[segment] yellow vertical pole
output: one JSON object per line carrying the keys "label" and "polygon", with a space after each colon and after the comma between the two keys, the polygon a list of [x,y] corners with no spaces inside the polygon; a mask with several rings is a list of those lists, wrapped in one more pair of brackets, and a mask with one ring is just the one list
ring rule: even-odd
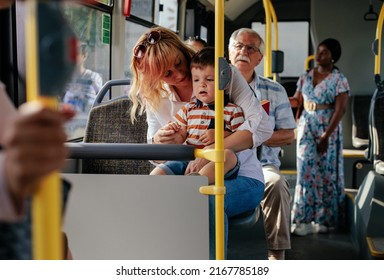
{"label": "yellow vertical pole", "polygon": [[304,63],[304,70],[305,70],[309,69],[309,65],[310,61],[314,59],[315,57],[315,55],[311,55],[307,57]]}
{"label": "yellow vertical pole", "polygon": [[[269,4],[269,8],[272,18],[274,30],[274,50],[278,51],[278,23],[276,13],[271,1],[272,0],[268,0]],[[273,80],[277,81],[277,74],[275,73],[273,73]],[[271,66],[271,70],[272,72],[272,68]],[[271,58],[272,60],[272,57]]]}
{"label": "yellow vertical pole", "polygon": [[381,50],[381,42],[382,32],[382,28],[384,17],[384,5],[383,3],[379,16],[376,31],[376,39],[378,43],[377,48],[377,55],[375,55],[375,57],[374,74],[378,75],[380,74],[381,64],[380,66]]}
{"label": "yellow vertical pole", "polygon": [[[61,228],[61,203],[60,180],[58,173],[56,172],[49,175],[40,182],[36,192],[33,197],[32,204],[32,217],[33,257],[38,260],[47,259],[63,259],[63,254]],[[26,88],[28,101],[32,101],[36,100],[40,102],[45,106],[52,108],[57,108],[57,100],[53,97],[39,97],[39,76],[38,53],[38,36],[37,13],[37,0],[30,0],[26,2],[26,19],[25,23],[26,45],[26,79],[27,83]]]}
{"label": "yellow vertical pole", "polygon": [[[216,0],[215,7],[215,85],[215,124],[223,124],[224,120],[223,113],[224,115],[224,104],[223,97],[224,91],[219,89],[219,58],[224,56],[224,0]],[[215,215],[216,227],[216,259],[220,260],[224,260],[224,194],[215,194],[215,209],[216,217]],[[224,154],[224,129],[222,125],[215,125],[215,148],[216,154]],[[224,162],[219,160],[215,162],[215,187],[224,189]]]}
{"label": "yellow vertical pole", "polygon": [[278,23],[276,13],[272,3],[271,0],[269,0],[269,8],[272,18],[274,30],[274,50],[278,50]]}
{"label": "yellow vertical pole", "polygon": [[271,32],[271,14],[270,9],[269,0],[263,0],[263,2],[265,13],[265,19],[266,27],[265,25],[266,33],[265,43],[264,66],[264,76],[267,77],[271,77],[272,75],[272,69],[271,48],[271,37],[272,39]]}

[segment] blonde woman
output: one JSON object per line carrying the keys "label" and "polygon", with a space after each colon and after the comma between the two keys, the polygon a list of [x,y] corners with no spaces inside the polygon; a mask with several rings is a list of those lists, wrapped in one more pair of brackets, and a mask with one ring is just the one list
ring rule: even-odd
{"label": "blonde woman", "polygon": [[[133,120],[137,110],[146,111],[148,126],[147,139],[148,143],[181,144],[183,140],[176,130],[169,129],[167,124],[182,106],[194,99],[190,67],[191,58],[194,53],[173,31],[160,27],[147,30],[139,39],[135,45],[131,59],[131,68],[133,75],[133,79],[130,95],[134,105],[131,114]],[[239,157],[240,167],[237,179],[225,180],[226,191],[225,200],[225,229],[227,241],[227,218],[258,207],[263,195],[264,181],[261,166],[256,156],[256,147],[269,138],[273,132],[269,118],[252,92],[241,74],[236,69],[232,68],[232,75],[228,90],[230,101],[238,105],[243,109],[246,121],[231,135],[225,138],[224,147],[237,152],[247,149],[253,150],[250,157]],[[204,159],[197,159],[190,162],[184,174],[197,172],[208,162]],[[211,241],[214,236],[214,219],[210,219],[210,227]],[[210,214],[214,213],[214,199],[210,196]],[[211,258],[214,258],[214,242],[211,242]]]}

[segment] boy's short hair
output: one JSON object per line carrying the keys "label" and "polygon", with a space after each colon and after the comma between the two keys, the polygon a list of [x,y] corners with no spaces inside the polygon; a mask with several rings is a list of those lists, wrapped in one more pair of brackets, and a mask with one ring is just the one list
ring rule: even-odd
{"label": "boy's short hair", "polygon": [[190,66],[192,69],[192,67],[199,68],[203,67],[210,66],[214,67],[215,63],[215,55],[214,48],[212,47],[205,47],[193,55]]}
{"label": "boy's short hair", "polygon": [[186,41],[186,43],[193,42],[193,41],[201,43],[204,46],[202,47],[207,47],[207,42],[203,39],[198,36],[190,36]]}
{"label": "boy's short hair", "polygon": [[[190,67],[191,68],[204,68],[208,66],[210,66],[214,67],[215,65],[215,52],[214,47],[205,47],[193,55],[191,60]],[[226,89],[225,88],[224,93],[225,98],[227,98],[226,96],[228,95],[228,90]],[[227,99],[226,103],[224,104],[228,103],[229,99]]]}

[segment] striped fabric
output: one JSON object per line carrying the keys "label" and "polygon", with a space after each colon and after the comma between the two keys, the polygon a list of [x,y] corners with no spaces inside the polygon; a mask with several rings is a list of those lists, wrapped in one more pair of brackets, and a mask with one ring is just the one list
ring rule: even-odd
{"label": "striped fabric", "polygon": [[[187,126],[187,144],[195,146],[197,148],[202,148],[205,146],[199,139],[202,134],[208,129],[214,128],[214,116],[215,112],[209,108],[207,104],[204,104],[200,106],[194,100],[181,108],[175,116],[176,121],[183,126]],[[236,105],[232,103],[228,103],[224,108],[224,129],[228,131],[232,132],[236,131],[239,126],[244,122],[244,115],[241,107]]]}

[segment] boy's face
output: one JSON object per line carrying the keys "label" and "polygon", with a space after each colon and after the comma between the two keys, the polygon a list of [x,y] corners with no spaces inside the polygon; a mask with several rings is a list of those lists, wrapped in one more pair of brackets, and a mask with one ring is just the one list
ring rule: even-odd
{"label": "boy's face", "polygon": [[191,70],[193,86],[193,92],[197,99],[207,104],[213,104],[215,95],[214,66],[206,66],[204,67],[192,67]]}

